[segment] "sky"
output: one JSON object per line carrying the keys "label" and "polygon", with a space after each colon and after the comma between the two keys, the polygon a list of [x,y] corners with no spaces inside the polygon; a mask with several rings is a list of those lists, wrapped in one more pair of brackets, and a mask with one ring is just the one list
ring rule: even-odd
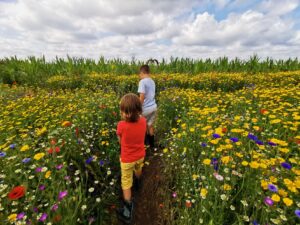
{"label": "sky", "polygon": [[107,58],[138,59],[145,60],[151,58],[157,59],[174,57],[203,58],[211,58],[224,57],[246,59],[255,54],[262,58],[286,59],[300,56],[300,0],[197,0],[67,0],[0,0],[0,58],[14,56],[21,58],[32,56],[40,57],[44,55],[48,59],[70,56],[91,58],[98,59],[101,55]]}

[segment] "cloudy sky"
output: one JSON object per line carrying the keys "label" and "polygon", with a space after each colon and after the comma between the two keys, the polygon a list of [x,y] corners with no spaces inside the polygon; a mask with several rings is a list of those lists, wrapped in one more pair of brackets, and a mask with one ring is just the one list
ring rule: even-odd
{"label": "cloudy sky", "polygon": [[178,0],[22,0],[0,0],[0,57],[16,56],[21,57],[45,55],[48,60],[56,56],[63,57],[67,55],[81,57],[98,58],[102,56],[109,58],[119,57],[125,59],[135,58],[140,59],[146,59],[152,57],[160,59],[172,56],[198,58],[214,58],[222,56],[246,58],[256,53],[263,58],[268,56],[276,58],[300,57],[300,0]]}

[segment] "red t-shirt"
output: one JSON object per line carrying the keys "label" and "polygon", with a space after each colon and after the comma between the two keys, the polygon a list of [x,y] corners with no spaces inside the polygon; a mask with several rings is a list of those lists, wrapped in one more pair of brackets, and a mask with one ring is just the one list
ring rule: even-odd
{"label": "red t-shirt", "polygon": [[146,130],[146,120],[144,117],[140,117],[140,119],[136,122],[132,122],[120,121],[117,126],[117,134],[121,139],[121,162],[128,163],[136,161],[144,157],[145,157],[145,152],[144,141]]}

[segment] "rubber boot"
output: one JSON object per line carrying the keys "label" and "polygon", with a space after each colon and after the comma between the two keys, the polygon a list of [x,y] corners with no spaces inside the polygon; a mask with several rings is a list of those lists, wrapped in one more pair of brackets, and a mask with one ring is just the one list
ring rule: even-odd
{"label": "rubber boot", "polygon": [[151,145],[150,144],[150,135],[146,134],[145,137],[144,144],[147,146]]}
{"label": "rubber boot", "polygon": [[151,149],[154,149],[155,144],[154,139],[154,135],[149,135],[149,144]]}
{"label": "rubber boot", "polygon": [[117,209],[117,215],[119,219],[123,222],[127,224],[130,224],[132,222],[133,206],[133,202],[124,201],[124,206],[121,208]]}

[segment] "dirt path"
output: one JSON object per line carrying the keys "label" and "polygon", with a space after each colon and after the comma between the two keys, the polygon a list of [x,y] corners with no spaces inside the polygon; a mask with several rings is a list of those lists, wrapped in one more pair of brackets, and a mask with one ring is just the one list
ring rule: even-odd
{"label": "dirt path", "polygon": [[[143,169],[142,182],[140,189],[137,192],[133,191],[134,203],[134,212],[133,221],[130,225],[166,225],[168,220],[165,214],[164,214],[166,202],[167,197],[166,196],[168,185],[164,173],[163,174],[164,166],[163,161],[158,150],[157,152],[150,152],[146,157],[145,164]],[[119,225],[123,225],[123,223],[119,221],[116,223]]]}
{"label": "dirt path", "polygon": [[156,155],[152,154],[146,158],[146,162],[143,171],[142,186],[136,195],[135,200],[134,225],[157,225],[164,224],[164,218],[163,212],[165,195],[166,193],[165,191],[166,185],[164,177],[163,172],[164,165],[162,160],[158,153]]}

